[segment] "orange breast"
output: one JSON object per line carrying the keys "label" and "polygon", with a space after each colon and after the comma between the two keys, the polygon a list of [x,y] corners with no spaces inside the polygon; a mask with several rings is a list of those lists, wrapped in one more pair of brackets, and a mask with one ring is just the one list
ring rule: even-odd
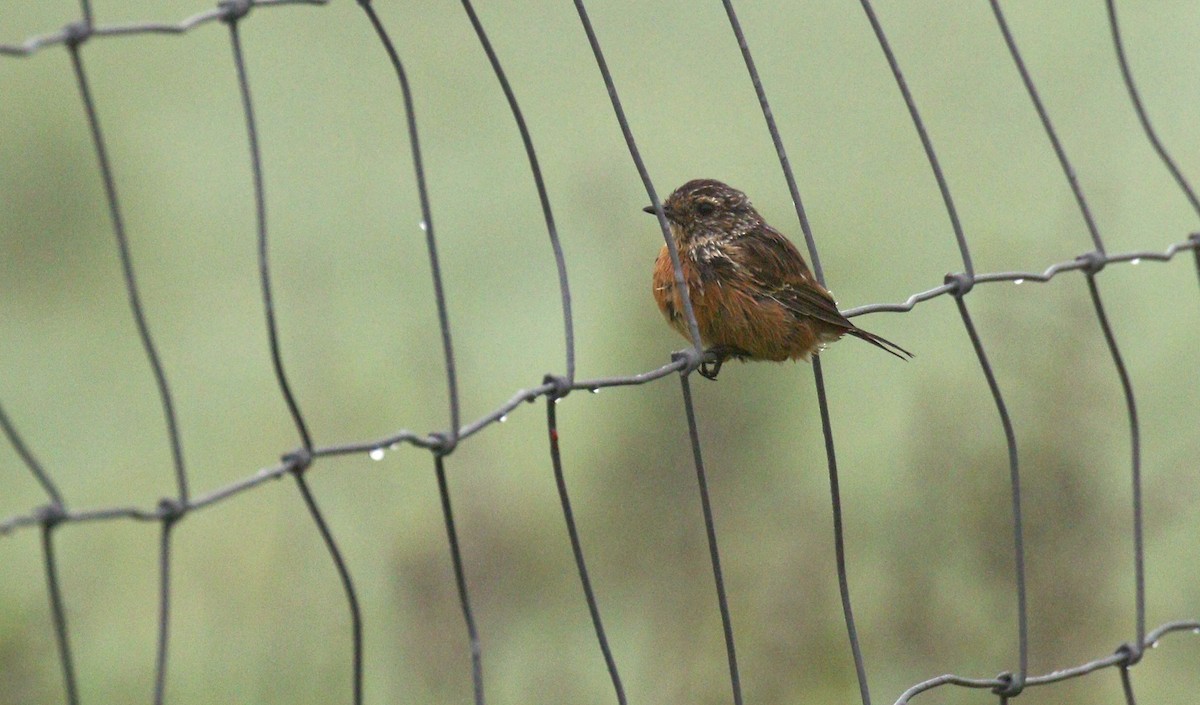
{"label": "orange breast", "polygon": [[[705,346],[727,348],[753,359],[780,361],[788,359],[808,358],[819,344],[818,335],[809,321],[798,318],[781,305],[769,298],[756,296],[752,288],[738,281],[719,280],[702,282],[693,262],[686,252],[681,252],[681,263],[702,341]],[[668,248],[664,245],[656,261],[652,281],[653,293],[658,306],[672,326],[685,338],[690,338],[681,295],[676,286]]]}
{"label": "orange breast", "polygon": [[[690,338],[681,295],[676,289],[674,271],[667,246],[664,244],[655,263],[652,280],[653,294],[658,307],[671,325],[685,338]],[[689,275],[689,267],[683,261],[683,271],[695,306],[695,295],[699,282],[698,277]]]}

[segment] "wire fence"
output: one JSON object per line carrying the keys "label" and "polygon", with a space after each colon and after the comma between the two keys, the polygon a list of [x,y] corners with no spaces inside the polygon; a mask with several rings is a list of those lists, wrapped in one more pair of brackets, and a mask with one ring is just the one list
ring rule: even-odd
{"label": "wire fence", "polygon": [[[733,703],[744,699],[707,480],[689,375],[706,360],[680,268],[679,258],[660,208],[657,215],[683,297],[692,343],[658,368],[630,375],[584,379],[576,378],[574,322],[566,263],[530,129],[488,34],[469,0],[461,4],[503,92],[524,146],[556,266],[562,307],[565,361],[561,372],[517,392],[480,418],[462,422],[455,352],[411,86],[387,28],[369,0],[357,2],[396,76],[402,99],[440,331],[449,416],[445,429],[430,433],[402,430],[388,436],[335,445],[315,445],[285,368],[274,305],[262,160],[251,79],[242,50],[241,26],[293,5],[325,5],[324,0],[229,0],[175,24],[147,23],[97,25],[89,0],[80,0],[80,19],[59,30],[0,47],[0,57],[19,58],[58,49],[67,51],[94,148],[133,319],[160,398],[177,491],[155,504],[74,509],[18,431],[19,424],[0,407],[0,428],[46,496],[47,504],[0,520],[0,536],[36,527],[40,532],[46,584],[67,703],[79,703],[79,689],[54,540],[65,527],[117,520],[148,522],[159,526],[158,571],[159,583],[154,703],[164,702],[170,652],[172,532],[182,519],[285,476],[293,479],[341,580],[352,629],[352,694],[332,699],[363,703],[363,620],[353,576],[306,478],[321,459],[349,455],[377,455],[402,443],[428,450],[434,466],[456,586],[469,646],[474,702],[484,703],[484,660],[448,487],[446,463],[456,448],[525,403],[544,400],[551,463],[579,578],[617,702],[627,702],[617,662],[603,626],[601,600],[591,583],[564,476],[558,440],[557,401],[573,391],[646,384],[678,376],[705,523],[713,580],[722,622]],[[946,686],[991,690],[1002,704],[1029,688],[1114,668],[1119,672],[1126,704],[1137,702],[1129,673],[1150,647],[1172,632],[1200,632],[1200,620],[1186,616],[1149,628],[1146,618],[1140,431],[1135,391],[1115,332],[1107,314],[1098,280],[1108,264],[1163,262],[1191,253],[1200,276],[1200,232],[1187,235],[1161,249],[1110,253],[998,0],[989,0],[994,20],[1090,235],[1090,249],[1074,259],[1049,265],[1042,272],[975,272],[970,244],[933,144],[885,31],[869,0],[861,0],[862,9],[894,78],[939,190],[961,259],[961,270],[947,275],[943,283],[897,303],[879,303],[846,310],[846,316],[914,310],[920,303],[951,296],[991,394],[1006,442],[1011,493],[1012,567],[1015,583],[1017,664],[994,678],[945,674],[910,686],[894,702],[903,705],[924,692]],[[253,179],[262,302],[275,379],[294,425],[299,447],[284,454],[278,464],[201,494],[190,488],[172,389],[145,314],[101,118],[88,76],[85,48],[94,41],[119,36],[217,31],[219,25],[227,33],[240,93]],[[1087,662],[1042,674],[1029,673],[1026,565],[1020,465],[1014,427],[998,380],[967,303],[976,286],[1000,282],[1045,282],[1070,271],[1080,273],[1122,389],[1131,450],[1133,627],[1125,644]],[[844,536],[835,439],[820,357],[812,361],[827,463],[838,587],[862,703],[869,705],[868,670],[856,628]],[[797,212],[814,273],[824,283],[824,272],[800,192],[764,87],[732,0],[722,0],[731,32],[739,47]],[[1150,144],[1199,218],[1200,200],[1150,123],[1123,45],[1115,0],[1107,0],[1107,19],[1128,99]],[[662,202],[640,153],[597,34],[583,0],[573,2],[634,165],[653,205]]]}

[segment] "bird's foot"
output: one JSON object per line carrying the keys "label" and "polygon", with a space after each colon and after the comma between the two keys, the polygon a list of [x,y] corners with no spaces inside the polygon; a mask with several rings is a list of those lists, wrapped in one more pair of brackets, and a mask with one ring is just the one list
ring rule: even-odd
{"label": "bird's foot", "polygon": [[731,358],[736,358],[744,361],[748,355],[745,351],[737,348],[722,345],[712,347],[705,351],[705,358],[712,357],[712,361],[704,361],[697,371],[707,379],[715,381],[725,361]]}
{"label": "bird's foot", "polygon": [[707,379],[715,381],[717,377],[725,359],[724,357],[718,357],[715,361],[711,362],[706,361],[701,364],[697,370],[699,374]]}

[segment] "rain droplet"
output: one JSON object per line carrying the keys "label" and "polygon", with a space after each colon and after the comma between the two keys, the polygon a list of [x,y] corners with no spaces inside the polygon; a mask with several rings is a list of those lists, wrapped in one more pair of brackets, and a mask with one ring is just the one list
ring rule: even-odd
{"label": "rain droplet", "polygon": [[506,413],[505,415],[501,415],[497,420],[501,423],[505,423],[508,419],[508,417]]}
{"label": "rain droplet", "polygon": [[1022,278],[1018,278],[1014,280],[1014,284],[1016,285],[1020,285],[1024,283],[1026,281]]}
{"label": "rain droplet", "polygon": [[1136,265],[1140,264],[1141,260],[1141,258],[1134,258],[1130,261],[1132,265]]}
{"label": "rain droplet", "polygon": [[386,451],[382,448],[375,448],[369,451],[369,458],[375,461],[379,461],[383,459]]}
{"label": "rain droplet", "polygon": [[423,232],[427,232],[428,228],[428,225],[426,221],[423,220],[419,222],[419,226],[420,228]]}
{"label": "rain droplet", "polygon": [[388,446],[388,450],[392,450],[393,451],[399,449],[400,445],[401,445],[399,441],[397,441]]}
{"label": "rain droplet", "polygon": [[1151,648],[1157,648],[1159,644],[1159,643],[1157,640],[1153,642],[1150,645]]}
{"label": "rain droplet", "polygon": [[591,388],[590,387],[589,392],[593,394],[599,394],[600,392],[600,388],[596,387],[598,388]]}
{"label": "rain droplet", "polygon": [[554,400],[554,404],[557,405],[561,402],[561,397],[559,398],[555,398]]}

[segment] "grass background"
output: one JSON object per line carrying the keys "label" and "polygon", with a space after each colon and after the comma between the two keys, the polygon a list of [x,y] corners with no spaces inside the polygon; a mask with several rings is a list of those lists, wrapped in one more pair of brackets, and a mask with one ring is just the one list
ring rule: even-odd
{"label": "grass background", "polygon": [[[257,8],[240,24],[262,144],[275,297],[285,368],[318,445],[445,428],[447,407],[439,334],[398,86],[361,10],[344,0],[322,7]],[[1016,635],[1006,452],[996,412],[952,300],[943,296],[904,315],[874,314],[856,322],[917,352],[905,365],[856,340],[836,344],[823,356],[842,481],[851,587],[874,700],[889,703],[908,685],[947,671],[984,678],[1016,666]],[[272,465],[298,442],[271,373],[260,299],[248,150],[226,28],[214,22],[183,35],[93,39],[82,50],[113,164],[144,304],[176,401],[191,486],[197,495]],[[65,50],[55,46],[25,58],[0,57],[0,401],[73,508],[153,504],[175,490],[158,398],[130,316],[93,149]],[[1026,495],[1031,672],[1042,673],[1102,656],[1133,636],[1129,440],[1121,390],[1079,273],[1044,283],[979,285],[967,299],[1014,419]],[[517,130],[460,4],[377,3],[412,80],[455,346],[464,422],[564,367],[563,327],[553,260]],[[962,268],[940,197],[881,52],[857,3],[741,3],[738,9],[798,178],[829,282],[843,307],[902,300]],[[717,384],[693,383],[747,703],[858,703],[835,581],[825,460],[809,365],[731,364]],[[670,377],[648,385],[568,396],[558,408],[566,470],[601,611],[632,703],[728,703],[728,677],[679,391]],[[281,481],[188,516],[174,532],[169,703],[324,703],[349,701],[349,616],[336,574],[292,483]],[[477,7],[530,123],[563,241],[574,302],[579,379],[652,370],[683,344],[657,313],[647,289],[660,238],[571,4],[497,0]],[[1086,229],[985,3],[876,2],[943,164],[979,271],[1039,270],[1092,248]],[[614,701],[577,582],[550,472],[541,403],[465,441],[447,461],[492,703]],[[471,700],[468,655],[428,453],[406,446],[373,463],[364,456],[320,461],[308,476],[355,579],[364,613],[367,702],[458,703]],[[770,222],[800,240],[798,224],[750,83],[719,2],[594,2],[589,10],[660,198],[691,177],[718,177],[748,192]],[[1110,265],[1097,280],[1135,387],[1142,426],[1149,625],[1198,615],[1200,535],[1197,271],[1186,254],[1168,264]],[[1197,229],[1197,217],[1149,148],[1127,99],[1099,2],[1005,2],[1009,21],[1111,250],[1162,249]],[[157,527],[120,521],[64,527],[55,537],[82,702],[141,702],[151,695],[157,608]],[[1192,181],[1200,177],[1200,23],[1191,2],[1118,3],[1132,68],[1159,133]],[[63,700],[36,529],[0,537],[0,704]],[[1194,702],[1200,642],[1185,634],[1150,654],[1133,672],[1138,695],[1151,703]],[[0,14],[0,42],[16,43],[79,18],[74,2],[11,2]],[[0,517],[26,513],[47,500],[11,448],[0,443]],[[1026,693],[1029,703],[1121,703],[1117,674],[1108,671]],[[94,2],[98,24],[179,19],[207,8],[187,0]],[[919,703],[990,702],[994,695],[939,689]]]}

